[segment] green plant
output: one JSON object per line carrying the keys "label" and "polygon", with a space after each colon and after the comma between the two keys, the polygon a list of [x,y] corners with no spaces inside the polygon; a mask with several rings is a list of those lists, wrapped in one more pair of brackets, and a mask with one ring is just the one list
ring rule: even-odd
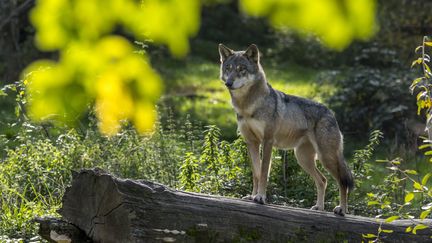
{"label": "green plant", "polygon": [[1,196],[0,201],[2,209],[0,215],[0,234],[7,234],[13,237],[32,235],[36,233],[36,226],[32,221],[34,217],[45,215],[57,215],[56,210],[60,205],[65,186],[70,182],[70,165],[66,161],[62,160],[63,155],[61,150],[52,145],[49,140],[41,140],[34,142],[30,140],[13,150],[7,150],[7,156],[0,164],[0,190]]}
{"label": "green plant", "polygon": [[375,174],[378,174],[374,171],[376,168],[370,161],[377,147],[380,143],[383,137],[382,131],[375,130],[370,133],[369,140],[368,144],[362,149],[356,150],[352,158],[352,164],[351,162],[355,183],[355,187],[349,198],[352,203],[352,207],[354,211],[354,214],[360,214],[364,215],[369,213],[365,201],[366,201],[365,194],[370,191],[371,186],[371,182]]}
{"label": "green plant", "polygon": [[432,75],[431,70],[428,63],[431,61],[428,52],[427,48],[432,46],[432,41],[429,41],[430,37],[424,36],[423,38],[422,45],[418,46],[415,50],[416,54],[420,50],[420,57],[413,61],[411,67],[418,65],[420,64],[423,76],[415,79],[412,82],[410,89],[413,94],[416,93],[417,107],[417,114],[424,110],[427,120],[426,125],[429,135],[429,141],[432,137],[431,125],[432,127],[432,83],[431,85]]}
{"label": "green plant", "polygon": [[214,189],[214,193],[218,192],[221,185],[220,184],[219,169],[220,171],[219,150],[219,142],[220,132],[219,128],[214,125],[210,125],[206,127],[203,148],[199,160],[204,166],[205,170],[209,172],[210,178],[203,178],[202,183],[211,185],[207,186]]}
{"label": "green plant", "polygon": [[180,173],[179,177],[180,187],[178,187],[182,190],[189,191],[198,191],[199,193],[199,187],[197,187],[197,184],[199,179],[198,168],[199,166],[197,158],[194,156],[192,152],[188,152],[187,154],[186,152],[185,158],[180,168]]}
{"label": "green plant", "polygon": [[[412,219],[419,217],[422,220],[429,217],[432,207],[432,192],[429,187],[428,179],[432,176],[432,172],[421,175],[415,170],[401,168],[402,162],[400,158],[390,160],[379,160],[376,162],[384,163],[390,172],[384,179],[384,183],[372,189],[374,190],[366,195],[369,197],[368,206],[372,206],[376,208],[377,218],[385,218],[381,222],[391,222],[397,219],[404,219],[411,220],[412,224],[405,229],[407,233],[416,234],[418,230],[423,230],[429,228],[428,226]],[[391,231],[386,231],[379,227],[377,234],[370,234],[367,238],[371,238],[380,241],[380,233],[391,233]]]}

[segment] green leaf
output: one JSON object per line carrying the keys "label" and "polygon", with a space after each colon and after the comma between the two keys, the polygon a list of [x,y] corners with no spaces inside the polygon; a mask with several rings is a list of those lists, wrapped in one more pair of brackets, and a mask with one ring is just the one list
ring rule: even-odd
{"label": "green leaf", "polygon": [[423,43],[427,46],[432,46],[432,42],[425,42]]}
{"label": "green leaf", "polygon": [[388,217],[385,221],[385,222],[389,223],[399,218],[399,216],[390,216],[392,217]]}
{"label": "green leaf", "polygon": [[391,233],[394,231],[392,230],[383,230],[385,229],[381,230],[381,232],[387,233]]}
{"label": "green leaf", "polygon": [[3,90],[0,90],[0,96],[7,96],[7,92],[6,94]]}
{"label": "green leaf", "polygon": [[381,163],[386,163],[390,161],[388,160],[376,160],[376,162]]}
{"label": "green leaf", "polygon": [[368,206],[380,204],[378,201],[368,201]]}
{"label": "green leaf", "polygon": [[423,60],[420,56],[419,58],[413,61],[411,67],[411,68],[418,64],[422,63]]}
{"label": "green leaf", "polygon": [[377,236],[378,235],[367,233],[369,234],[362,234],[362,237],[365,238],[376,238]]}
{"label": "green leaf", "polygon": [[419,174],[416,172],[418,171],[413,170],[405,170],[405,173],[415,175]]}
{"label": "green leaf", "polygon": [[405,203],[407,203],[411,201],[414,197],[414,193],[411,192],[409,193],[405,196]]}
{"label": "green leaf", "polygon": [[426,174],[423,178],[421,183],[425,186],[427,183],[429,179],[432,175],[432,173],[430,173]]}
{"label": "green leaf", "polygon": [[424,219],[429,215],[431,210],[430,209],[428,210],[423,211],[420,215],[420,219]]}
{"label": "green leaf", "polygon": [[418,233],[415,231],[425,229],[429,227],[423,224],[419,224],[417,225],[413,228],[412,233],[414,234]]}
{"label": "green leaf", "polygon": [[420,150],[423,149],[427,148],[432,147],[432,144],[428,143],[427,144],[423,144],[418,147]]}
{"label": "green leaf", "polygon": [[419,190],[423,190],[423,188],[421,184],[417,182],[415,182],[413,186],[414,186],[415,189]]}
{"label": "green leaf", "polygon": [[421,78],[417,78],[414,80],[413,81],[411,85],[412,86],[414,86],[422,80],[425,78],[423,77],[419,77]]}
{"label": "green leaf", "polygon": [[405,232],[408,233],[412,231],[412,227],[410,226],[406,228]]}

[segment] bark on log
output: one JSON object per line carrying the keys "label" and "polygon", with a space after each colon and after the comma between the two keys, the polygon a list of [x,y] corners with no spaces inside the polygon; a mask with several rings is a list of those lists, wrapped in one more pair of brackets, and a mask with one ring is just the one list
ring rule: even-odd
{"label": "bark on log", "polygon": [[[100,170],[83,170],[75,175],[71,186],[67,190],[63,199],[63,206],[60,212],[64,219],[82,230],[92,239],[96,242],[240,242],[248,241],[259,242],[340,242],[361,242],[363,234],[371,233],[376,234],[380,224],[375,219],[348,215],[344,217],[338,216],[328,212],[322,212],[276,205],[262,205],[243,200],[178,191],[170,189],[157,183],[116,178]],[[393,230],[393,233],[381,233],[380,239],[386,242],[430,242],[431,230],[419,230],[416,235],[405,232],[406,227],[412,224],[412,221],[398,220],[391,223],[382,223],[382,229]],[[431,226],[431,220],[425,220],[421,223]]]}
{"label": "bark on log", "polygon": [[80,242],[84,243],[88,242],[92,242],[92,240],[86,236],[84,232],[75,226],[65,221],[50,217],[42,218],[35,218],[35,222],[39,223],[39,232],[38,232],[41,237],[49,242]]}

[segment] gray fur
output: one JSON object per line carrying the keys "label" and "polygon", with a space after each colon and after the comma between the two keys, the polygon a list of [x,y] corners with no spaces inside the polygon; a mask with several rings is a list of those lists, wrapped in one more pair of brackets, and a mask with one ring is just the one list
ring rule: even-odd
{"label": "gray fur", "polygon": [[[353,178],[343,156],[343,139],[333,112],[323,105],[308,99],[286,94],[280,91],[273,89],[267,81],[264,71],[260,63],[260,57],[258,47],[253,44],[244,51],[234,51],[220,43],[219,50],[221,61],[220,76],[229,90],[233,107],[237,115],[238,127],[247,144],[252,163],[253,179],[253,190],[251,195],[246,197],[260,203],[265,203],[267,182],[271,164],[271,151],[273,146],[283,149],[294,149],[297,160],[303,169],[313,177],[317,188],[317,204],[311,209],[324,210],[324,199],[327,180],[316,167],[316,157],[338,182],[340,190],[340,205],[334,209],[335,214],[343,215],[348,212],[347,195],[353,186]],[[261,145],[263,151],[261,159],[259,149]]]}

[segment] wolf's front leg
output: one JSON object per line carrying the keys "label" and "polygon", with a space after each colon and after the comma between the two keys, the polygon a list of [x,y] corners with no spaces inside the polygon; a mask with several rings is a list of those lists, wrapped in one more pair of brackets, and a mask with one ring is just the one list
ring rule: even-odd
{"label": "wolf's front leg", "polygon": [[242,198],[244,199],[253,200],[255,195],[257,194],[259,177],[260,177],[261,163],[259,149],[259,143],[257,142],[248,142],[247,145],[252,164],[253,182],[253,187],[252,194],[246,196]]}
{"label": "wolf's front leg", "polygon": [[269,174],[271,166],[271,156],[273,144],[273,141],[269,139],[264,139],[263,146],[263,155],[261,167],[260,176],[258,182],[258,189],[257,193],[254,197],[253,200],[258,203],[263,204],[265,204],[266,200],[266,190],[268,179]]}

